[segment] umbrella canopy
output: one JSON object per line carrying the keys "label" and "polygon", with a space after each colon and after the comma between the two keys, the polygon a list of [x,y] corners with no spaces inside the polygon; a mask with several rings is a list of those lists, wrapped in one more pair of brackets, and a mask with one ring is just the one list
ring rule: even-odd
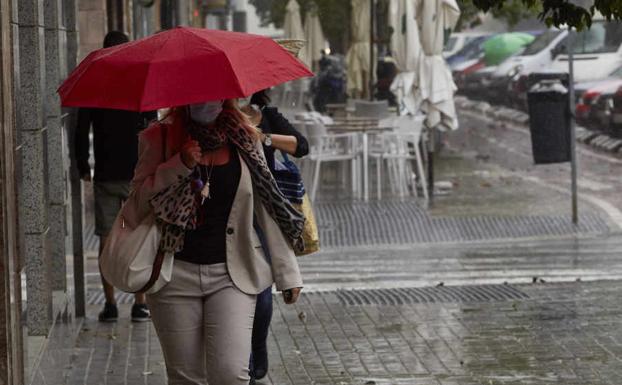
{"label": "umbrella canopy", "polygon": [[326,46],[326,41],[318,15],[317,7],[307,12],[305,19],[304,31],[306,43],[304,55],[307,61],[306,64],[311,68],[315,70],[318,63],[322,56],[321,52]]}
{"label": "umbrella canopy", "polygon": [[360,96],[365,93],[368,87],[368,80],[371,73],[373,77],[373,70],[370,63],[371,59],[370,52],[370,27],[371,23],[370,8],[370,0],[351,0],[352,9],[351,20],[352,42],[346,56],[347,74],[347,87],[348,93],[352,96]]}
{"label": "umbrella canopy", "polygon": [[506,33],[500,34],[489,39],[483,44],[486,65],[490,66],[499,64],[509,57],[513,55],[532,42],[535,38],[534,36],[526,33],[514,32],[510,33]]}
{"label": "umbrella canopy", "polygon": [[313,75],[302,63],[270,38],[251,34],[183,27],[179,27],[140,40],[93,52],[72,72],[59,89],[62,105],[68,107],[92,107],[144,111],[221,99],[244,97],[263,89],[298,78]]}
{"label": "umbrella canopy", "polygon": [[421,102],[421,108],[426,114],[426,126],[444,130],[453,130],[458,128],[458,124],[453,97],[456,88],[451,74],[442,55],[445,30],[454,28],[460,15],[460,10],[455,0],[416,0],[417,21],[420,27],[420,37],[423,54],[418,70],[419,87],[418,92]]}
{"label": "umbrella canopy", "polygon": [[[300,7],[297,0],[289,0],[286,7],[286,11],[284,23],[284,32],[285,38],[290,39],[301,40],[305,40],[305,34],[300,13]],[[303,49],[298,55],[299,59],[305,63],[309,63],[308,62],[306,54]]]}
{"label": "umbrella canopy", "polygon": [[391,51],[396,66],[399,72],[391,84],[391,91],[397,96],[400,114],[416,114],[419,108],[414,94],[417,81],[417,76],[416,72],[420,64],[422,51],[418,27],[415,17],[415,12],[414,3],[409,0],[391,0],[389,10],[389,25],[393,27],[394,32],[391,39]]}

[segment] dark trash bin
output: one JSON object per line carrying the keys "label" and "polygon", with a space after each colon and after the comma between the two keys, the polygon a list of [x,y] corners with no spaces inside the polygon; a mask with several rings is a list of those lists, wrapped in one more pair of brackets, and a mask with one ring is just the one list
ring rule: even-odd
{"label": "dark trash bin", "polygon": [[535,164],[546,164],[567,162],[571,161],[571,142],[569,100],[569,92],[561,79],[545,79],[535,84],[528,93],[528,101],[529,121],[532,143],[533,156]]}

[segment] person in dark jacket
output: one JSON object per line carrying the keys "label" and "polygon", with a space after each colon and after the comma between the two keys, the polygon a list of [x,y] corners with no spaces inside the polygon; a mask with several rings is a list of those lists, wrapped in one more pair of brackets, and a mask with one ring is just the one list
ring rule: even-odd
{"label": "person in dark jacket", "polygon": [[[307,139],[279,112],[278,108],[269,106],[271,101],[268,94],[268,90],[262,90],[252,95],[250,105],[261,111],[261,121],[258,126],[262,133],[261,137],[266,158],[270,169],[273,173],[275,169],[275,151],[279,150],[298,158],[305,156],[309,153],[309,147]],[[252,353],[250,371],[252,381],[265,377],[268,371],[267,340],[273,310],[272,297],[272,289],[269,288],[257,296],[252,336]],[[268,248],[264,247],[265,254],[269,257]]]}
{"label": "person in dark jacket", "polygon": [[[121,110],[93,108],[83,108],[78,111],[78,125],[75,136],[75,146],[76,162],[81,178],[85,181],[93,181],[95,208],[95,234],[100,237],[100,253],[123,201],[127,199],[129,192],[129,184],[132,179],[138,156],[138,133],[157,117],[157,112],[140,113]],[[102,277],[106,301],[104,308],[99,315],[99,320],[103,322],[113,322],[117,320],[118,314],[113,287]],[[133,321],[146,321],[151,318],[146,305],[144,294],[136,294],[131,316]],[[128,38],[124,33],[117,31],[110,31],[104,39],[104,48],[110,47],[128,42]],[[90,154],[90,143],[89,136],[92,126],[95,168],[93,178],[89,162]]]}

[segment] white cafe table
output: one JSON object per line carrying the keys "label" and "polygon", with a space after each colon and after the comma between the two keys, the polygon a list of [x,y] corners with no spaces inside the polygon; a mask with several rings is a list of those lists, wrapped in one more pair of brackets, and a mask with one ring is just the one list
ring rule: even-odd
{"label": "white cafe table", "polygon": [[330,132],[339,133],[356,133],[360,134],[362,138],[363,164],[362,176],[363,188],[363,197],[364,201],[369,201],[369,134],[391,131],[394,128],[379,126],[379,119],[374,119],[358,117],[349,117],[347,118],[336,118],[333,124],[327,124],[326,127]]}

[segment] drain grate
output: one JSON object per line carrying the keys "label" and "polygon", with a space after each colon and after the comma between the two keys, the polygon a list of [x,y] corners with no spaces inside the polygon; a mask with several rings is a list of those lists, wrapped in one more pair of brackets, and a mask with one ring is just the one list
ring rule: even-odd
{"label": "drain grate", "polygon": [[454,303],[520,300],[530,298],[527,294],[517,288],[510,285],[476,285],[472,286],[452,286],[408,288],[375,289],[353,290],[336,290],[336,296],[343,305],[351,306],[370,305],[403,305],[427,303]]}
{"label": "drain grate", "polygon": [[[408,288],[372,289],[361,289],[326,291],[306,293],[304,295],[319,295],[324,296],[335,295],[342,305],[352,306],[371,305],[403,305],[427,303],[456,303],[518,300],[529,299],[528,295],[519,289],[511,285],[472,285],[468,286],[452,286]],[[105,298],[102,290],[89,289],[87,296],[87,305],[104,305]],[[128,293],[116,292],[116,300],[118,304],[133,304],[134,295]]]}
{"label": "drain grate", "polygon": [[565,216],[559,215],[546,216],[540,215],[516,216],[433,217],[415,202],[381,201],[364,203],[323,202],[314,205],[323,249],[401,244],[434,243],[472,241],[514,238],[524,238],[544,236],[562,236],[572,234],[596,234],[608,232],[609,228],[605,220],[595,213],[585,213],[581,217],[577,227]]}

